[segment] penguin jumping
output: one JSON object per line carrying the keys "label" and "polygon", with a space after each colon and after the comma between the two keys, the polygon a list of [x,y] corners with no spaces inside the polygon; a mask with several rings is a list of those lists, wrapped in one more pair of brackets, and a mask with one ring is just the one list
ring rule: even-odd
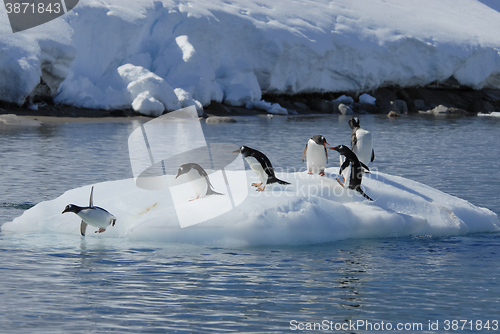
{"label": "penguin jumping", "polygon": [[[369,196],[365,194],[361,187],[362,176],[363,174],[362,167],[369,171],[369,169],[364,163],[360,161],[354,153],[347,147],[343,145],[338,146],[330,149],[338,152],[345,157],[345,161],[340,168],[339,174],[342,174],[343,170],[350,166],[350,176],[348,188],[355,190],[361,194],[361,195],[370,200],[373,201]],[[342,187],[346,186],[338,178],[337,180]]]}
{"label": "penguin jumping", "polygon": [[328,162],[328,156],[327,149],[326,145],[329,145],[323,135],[316,135],[309,139],[307,143],[303,153],[302,159],[303,163],[307,156],[307,166],[308,174],[312,174],[317,172],[321,176],[325,175],[324,171]]}
{"label": "penguin jumping", "polygon": [[257,175],[259,177],[260,183],[252,183],[252,186],[257,187],[257,191],[264,191],[267,184],[278,183],[284,185],[288,185],[291,183],[278,179],[275,175],[274,170],[270,161],[263,153],[257,150],[250,148],[246,146],[242,146],[239,150],[234,151],[233,153],[241,153],[251,168]]}
{"label": "penguin jumping", "polygon": [[188,163],[180,166],[177,173],[176,180],[180,175],[186,174],[191,186],[195,192],[196,196],[195,198],[190,200],[191,201],[204,197],[211,195],[224,195],[214,191],[211,183],[208,176],[207,172],[199,165],[195,163]]}
{"label": "penguin jumping", "polygon": [[373,162],[375,158],[372,142],[372,134],[368,131],[361,128],[360,127],[359,119],[356,117],[352,117],[348,122],[350,127],[352,131],[351,138],[351,149],[356,155],[360,161],[366,165],[370,162]]}
{"label": "penguin jumping", "polygon": [[85,236],[87,225],[91,225],[99,228],[100,229],[94,233],[100,233],[105,232],[107,227],[110,225],[114,226],[116,221],[116,217],[103,208],[99,207],[93,205],[93,186],[92,186],[90,195],[89,206],[87,207],[82,207],[72,204],[67,205],[62,213],[73,212],[81,218],[80,232],[82,236]]}

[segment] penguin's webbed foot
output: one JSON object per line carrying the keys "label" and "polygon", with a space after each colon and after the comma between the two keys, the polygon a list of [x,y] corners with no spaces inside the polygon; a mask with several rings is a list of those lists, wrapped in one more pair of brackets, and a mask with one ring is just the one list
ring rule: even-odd
{"label": "penguin's webbed foot", "polygon": [[264,183],[260,182],[262,183],[252,183],[252,186],[257,187],[263,186],[261,185]]}
{"label": "penguin's webbed foot", "polygon": [[260,192],[263,191],[264,191],[265,187],[266,186],[263,186],[257,189],[256,190]]}
{"label": "penguin's webbed foot", "polygon": [[325,176],[325,174],[324,170],[323,170],[319,172],[320,177],[321,176]]}
{"label": "penguin's webbed foot", "polygon": [[97,233],[102,233],[106,231],[106,229],[104,228],[98,228],[100,229],[94,232]]}
{"label": "penguin's webbed foot", "polygon": [[[343,187],[345,187],[344,183],[342,181],[341,182],[339,178],[336,179],[339,184]],[[345,178],[344,181],[345,183]]]}
{"label": "penguin's webbed foot", "polygon": [[197,196],[197,197],[194,198],[189,200],[189,201],[193,201],[198,199],[202,197]]}
{"label": "penguin's webbed foot", "polygon": [[312,171],[308,171],[309,176],[310,175],[313,175],[313,172]]}

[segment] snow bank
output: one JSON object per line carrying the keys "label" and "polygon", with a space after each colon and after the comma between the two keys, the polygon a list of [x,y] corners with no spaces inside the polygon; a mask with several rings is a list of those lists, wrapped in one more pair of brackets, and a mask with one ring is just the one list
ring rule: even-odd
{"label": "snow bank", "polygon": [[[284,173],[277,176],[292,183],[288,186],[268,186],[264,192],[258,193],[253,189],[232,189],[233,196],[248,190],[249,194],[244,202],[231,211],[205,222],[185,228],[180,228],[169,191],[148,191],[136,187],[133,179],[108,182],[94,185],[94,203],[107,209],[117,217],[116,225],[102,234],[97,235],[89,232],[87,238],[125,237],[132,239],[228,246],[242,245],[309,244],[327,242],[350,238],[370,238],[415,235],[457,235],[475,232],[500,231],[497,215],[487,209],[477,207],[464,200],[451,196],[414,181],[381,173],[374,173],[363,179],[365,192],[376,201],[370,202],[351,190],[344,190],[335,180],[337,168],[328,168],[326,177],[308,175],[304,172]],[[62,233],[79,234],[80,219],[74,214],[60,214],[68,203],[84,205],[88,202],[90,185],[68,191],[56,199],[38,204],[13,221],[2,225],[2,233],[36,231],[47,233]],[[188,185],[184,199],[187,206],[195,203],[209,207],[228,196],[213,196],[188,202],[194,195]],[[248,183],[258,181],[252,171],[248,171]]]}
{"label": "snow bank", "polygon": [[[45,24],[16,34],[12,33],[4,6],[0,6],[0,88],[0,100],[22,104],[42,79],[49,87],[56,102],[91,108],[116,108],[129,107],[154,116],[175,103],[171,88],[182,106],[196,105],[199,111],[212,100],[238,106],[261,100],[262,92],[291,94],[304,92],[367,91],[385,85],[420,86],[454,77],[460,84],[476,88],[500,88],[500,13],[494,0],[423,0],[418,2],[390,0],[287,1],[258,2],[247,0],[218,1],[142,0],[104,0],[100,1],[82,1],[69,13]],[[149,76],[144,83],[139,77],[124,83],[119,68],[130,65],[141,67]],[[135,81],[142,92],[131,92],[127,87]],[[152,87],[157,82],[156,93]]]}

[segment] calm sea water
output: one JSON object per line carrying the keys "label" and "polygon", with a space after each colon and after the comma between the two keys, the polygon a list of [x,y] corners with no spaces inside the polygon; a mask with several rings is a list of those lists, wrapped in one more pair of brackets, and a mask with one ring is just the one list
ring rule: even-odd
{"label": "calm sea water", "polygon": [[[131,333],[212,332],[278,333],[299,331],[312,323],[322,323],[321,329],[344,328],[346,333],[388,332],[388,326],[412,329],[406,332],[468,332],[481,328],[483,332],[500,332],[500,291],[500,233],[487,233],[448,237],[413,237],[382,239],[349,240],[321,245],[230,248],[214,248],[191,245],[152,243],[109,238],[89,238],[59,234],[0,234],[0,333],[101,333],[114,331]],[[112,122],[48,124],[38,128],[0,128],[0,224],[12,220],[33,204],[59,196],[66,190],[88,184],[131,177],[126,139],[141,121],[122,121]],[[409,178],[432,186],[500,214],[500,118],[457,118],[410,116],[392,120],[379,116],[361,116],[361,126],[373,132],[376,143],[376,169]],[[332,145],[349,144],[350,130],[345,117],[321,116],[317,117],[244,117],[234,124],[202,125],[208,142],[227,142],[254,147],[267,153],[275,166],[300,168],[302,151],[308,138],[322,133]]]}

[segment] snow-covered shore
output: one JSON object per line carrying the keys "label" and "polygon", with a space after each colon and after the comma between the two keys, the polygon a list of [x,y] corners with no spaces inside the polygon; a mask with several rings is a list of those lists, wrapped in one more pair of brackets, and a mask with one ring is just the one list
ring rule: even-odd
{"label": "snow-covered shore", "polygon": [[[500,19],[498,8],[493,1],[455,0],[403,2],[396,0],[355,0],[292,2],[285,0],[269,2],[243,0],[219,1],[125,0],[82,1],[69,13],[44,25],[14,34],[10,30],[5,8],[0,6],[0,101],[24,104],[31,94],[50,94],[56,102],[78,107],[107,109],[130,108],[151,115],[158,115],[165,111],[194,104],[200,110],[212,101],[238,106],[259,102],[263,93],[289,94],[319,92],[367,91],[384,86],[422,86],[435,82],[445,82],[451,78],[460,85],[476,89],[500,87]],[[40,87],[40,78],[45,84]]]}

